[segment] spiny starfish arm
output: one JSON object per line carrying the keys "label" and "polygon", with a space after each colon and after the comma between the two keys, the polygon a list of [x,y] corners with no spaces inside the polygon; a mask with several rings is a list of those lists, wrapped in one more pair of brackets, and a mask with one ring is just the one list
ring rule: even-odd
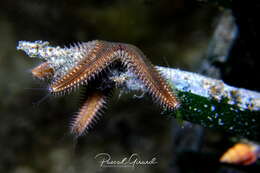
{"label": "spiny starfish arm", "polygon": [[146,87],[148,91],[152,96],[154,100],[159,102],[162,106],[170,110],[176,109],[178,107],[179,103],[175,95],[170,87],[160,74],[145,56],[140,49],[132,45],[126,44],[120,44],[120,47],[122,51],[121,61],[128,67],[125,67],[131,69],[138,79],[140,79]]}
{"label": "spiny starfish arm", "polygon": [[89,80],[93,78],[116,60],[117,57],[115,52],[111,51],[110,49],[111,45],[104,41],[97,41],[98,43],[86,57],[80,62],[76,65],[65,75],[60,78],[55,80],[50,86],[50,91],[53,93],[57,93],[68,90],[69,89],[75,87],[77,87],[82,84],[86,84]]}
{"label": "spiny starfish arm", "polygon": [[52,77],[54,73],[54,69],[51,67],[50,67],[48,62],[43,62],[45,63],[42,63],[31,70],[32,75],[35,77],[40,78],[38,79],[43,79]]}
{"label": "spiny starfish arm", "polygon": [[84,103],[79,112],[75,117],[72,123],[71,130],[71,132],[77,136],[80,136],[89,129],[94,122],[97,121],[98,117],[102,112],[101,112],[105,107],[107,100],[109,96],[108,95],[109,91],[105,93],[105,91],[101,91],[95,90],[88,94],[88,96]]}

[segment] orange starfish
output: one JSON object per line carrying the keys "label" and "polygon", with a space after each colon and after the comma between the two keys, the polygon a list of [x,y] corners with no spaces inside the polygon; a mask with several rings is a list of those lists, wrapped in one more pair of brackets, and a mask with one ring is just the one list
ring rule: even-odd
{"label": "orange starfish", "polygon": [[132,45],[128,44],[103,41],[97,40],[83,43],[72,46],[69,48],[51,47],[48,42],[37,41],[33,43],[23,41],[19,43],[18,49],[26,52],[31,57],[38,57],[46,61],[32,70],[33,75],[41,79],[48,78],[52,79],[49,89],[52,94],[66,93],[80,86],[92,86],[84,103],[72,124],[72,132],[79,136],[88,128],[95,118],[98,113],[103,109],[107,99],[112,90],[116,86],[114,81],[106,83],[110,78],[106,77],[114,74],[106,71],[109,69],[118,69],[118,71],[129,71],[135,75],[137,82],[141,82],[145,89],[152,97],[155,101],[168,110],[174,110],[179,104],[177,99],[171,88],[145,56],[140,49]]}

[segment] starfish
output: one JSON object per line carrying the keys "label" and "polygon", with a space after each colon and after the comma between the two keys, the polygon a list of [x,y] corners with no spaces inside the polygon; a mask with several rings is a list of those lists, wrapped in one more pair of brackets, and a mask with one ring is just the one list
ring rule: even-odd
{"label": "starfish", "polygon": [[81,86],[87,86],[87,97],[80,110],[73,120],[71,128],[72,133],[79,136],[88,130],[104,108],[114,88],[118,86],[127,79],[120,80],[118,73],[116,76],[115,71],[121,74],[124,72],[128,71],[132,73],[136,76],[136,82],[141,84],[151,96],[155,102],[159,103],[161,107],[171,111],[175,109],[179,106],[179,102],[168,83],[164,79],[157,70],[150,62],[143,53],[142,51],[133,45],[129,44],[96,40],[87,42],[75,44],[67,48],[55,47],[49,46],[49,42],[38,41],[32,42],[20,41],[17,49],[25,51],[28,56],[33,57],[37,57],[44,60],[44,62],[33,69],[32,70],[32,75],[40,79],[49,79],[50,83],[48,90],[55,95],[65,94],[70,92]]}

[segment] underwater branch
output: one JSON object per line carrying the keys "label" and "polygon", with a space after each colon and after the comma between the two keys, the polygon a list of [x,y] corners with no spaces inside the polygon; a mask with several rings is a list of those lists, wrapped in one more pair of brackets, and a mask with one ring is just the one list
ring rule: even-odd
{"label": "underwater branch", "polygon": [[[245,89],[233,87],[226,84],[223,81],[210,78],[194,73],[171,68],[162,67],[156,66],[157,69],[168,82],[176,94],[177,98],[181,105],[175,110],[169,113],[178,119],[192,122],[210,128],[215,128],[228,131],[234,134],[256,140],[260,141],[260,118],[259,114],[260,108],[260,93],[258,92],[252,91]],[[78,52],[70,49],[58,47],[50,47],[47,42],[38,41],[34,42],[29,42],[21,41],[16,49],[25,51],[27,55],[31,57],[48,58],[53,58],[63,56],[68,57],[70,61],[72,57],[77,56]],[[147,88],[145,88],[141,81],[136,78],[135,74],[131,72],[131,68],[123,72],[115,70],[111,72],[110,80],[115,81],[122,90],[127,89],[127,91],[140,91],[147,92]],[[55,63],[59,65],[60,61],[55,61]]]}

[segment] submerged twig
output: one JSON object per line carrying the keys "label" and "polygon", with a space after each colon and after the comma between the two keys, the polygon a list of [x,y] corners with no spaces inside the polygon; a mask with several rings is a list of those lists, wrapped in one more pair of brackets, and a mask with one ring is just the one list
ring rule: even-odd
{"label": "submerged twig", "polygon": [[[260,93],[258,92],[252,91],[245,89],[233,87],[226,84],[223,81],[210,78],[197,74],[180,70],[158,66],[157,68],[176,92],[180,105],[177,110],[172,113],[175,117],[195,123],[197,123],[205,127],[212,127],[227,130],[236,134],[253,139],[260,140],[260,118],[259,114],[260,108]],[[20,42],[17,48],[26,52],[29,57],[39,57],[44,59],[49,58],[54,62],[53,67],[56,70],[60,70],[55,66],[59,67],[65,61],[76,61],[72,58],[80,55],[76,49],[72,49],[56,47],[51,47],[48,42],[36,41],[38,42]],[[115,69],[109,72],[108,76],[111,81],[114,81],[119,88],[129,91],[135,91],[140,90],[147,93],[147,89],[142,82],[137,78],[135,72],[134,74],[130,67],[129,69],[122,71]],[[67,58],[59,58],[62,56]]]}

